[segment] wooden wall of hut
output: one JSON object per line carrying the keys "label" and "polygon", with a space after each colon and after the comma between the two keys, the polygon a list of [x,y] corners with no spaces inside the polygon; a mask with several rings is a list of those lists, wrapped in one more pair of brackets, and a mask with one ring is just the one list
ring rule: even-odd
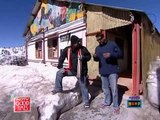
{"label": "wooden wall of hut", "polygon": [[[95,33],[101,30],[101,29],[106,30],[113,28],[114,28],[131,24],[130,17],[130,13],[129,11],[121,10],[110,8],[103,7],[99,6],[92,6],[88,5],[87,8],[87,34],[94,33]],[[88,65],[89,71],[88,69],[89,75],[89,76],[91,79],[95,79],[97,76],[99,72],[98,71],[98,63],[92,60],[94,59],[92,58]],[[96,42],[95,34],[90,35],[92,36],[87,36],[87,47],[88,49],[91,53],[93,55],[95,51],[95,49],[98,44],[97,40]]]}
{"label": "wooden wall of hut", "polygon": [[87,33],[91,33],[101,29],[109,29],[118,27],[127,25],[131,24],[131,16],[130,18],[131,13],[130,12],[126,10],[122,10],[110,8],[97,6],[87,6]]}
{"label": "wooden wall of hut", "polygon": [[[96,79],[99,75],[98,66],[98,62],[95,62],[93,59],[93,57],[92,58],[89,62],[88,65],[88,74],[90,79]],[[95,49],[98,44],[99,44],[96,40],[95,36],[88,36],[87,39],[87,47],[91,54],[93,56],[94,53],[95,53]]]}
{"label": "wooden wall of hut", "polygon": [[144,93],[146,96],[146,84],[145,80],[146,81],[148,75],[147,75],[149,68],[150,63],[154,60],[155,60],[157,56],[160,56],[160,37],[159,33],[155,30],[154,30],[153,26],[150,21],[149,21],[147,17],[143,17],[142,20],[141,38],[141,54],[142,58],[141,56],[142,68],[142,72],[143,88],[145,90],[143,90],[145,93]]}

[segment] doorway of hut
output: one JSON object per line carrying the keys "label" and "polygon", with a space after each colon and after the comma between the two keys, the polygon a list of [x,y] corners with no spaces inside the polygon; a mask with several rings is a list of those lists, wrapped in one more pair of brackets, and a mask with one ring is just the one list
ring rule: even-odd
{"label": "doorway of hut", "polygon": [[120,48],[122,52],[122,56],[118,61],[118,63],[120,67],[120,72],[118,82],[119,93],[123,95],[123,94],[132,95],[133,80],[132,77],[132,26],[130,25],[126,25],[128,26],[124,26],[111,29],[106,30],[105,35],[106,33],[106,38],[109,40],[114,40]]}

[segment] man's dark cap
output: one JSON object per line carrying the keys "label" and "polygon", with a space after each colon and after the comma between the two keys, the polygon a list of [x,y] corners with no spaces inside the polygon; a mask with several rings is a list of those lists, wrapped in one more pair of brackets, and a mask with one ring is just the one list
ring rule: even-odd
{"label": "man's dark cap", "polygon": [[70,39],[71,41],[71,45],[78,43],[79,43],[80,39],[81,38],[76,37],[78,36],[72,35]]}

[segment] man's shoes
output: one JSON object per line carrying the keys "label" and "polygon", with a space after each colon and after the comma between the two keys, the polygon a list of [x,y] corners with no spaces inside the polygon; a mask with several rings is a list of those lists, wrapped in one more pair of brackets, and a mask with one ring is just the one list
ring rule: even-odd
{"label": "man's shoes", "polygon": [[114,107],[114,114],[118,114],[116,115],[120,114],[120,107],[116,107],[115,109]]}
{"label": "man's shoes", "polygon": [[110,107],[110,104],[102,103],[100,106],[100,108],[104,109],[106,107]]}
{"label": "man's shoes", "polygon": [[51,91],[53,96],[54,95],[57,93],[62,93],[62,91],[58,91],[55,90]]}
{"label": "man's shoes", "polygon": [[84,108],[89,108],[90,106],[90,104],[89,103],[85,103],[84,106]]}

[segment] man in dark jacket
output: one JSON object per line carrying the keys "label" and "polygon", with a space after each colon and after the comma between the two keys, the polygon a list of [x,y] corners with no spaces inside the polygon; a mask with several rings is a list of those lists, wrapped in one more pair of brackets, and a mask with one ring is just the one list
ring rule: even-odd
{"label": "man in dark jacket", "polygon": [[[86,47],[85,47],[80,44],[80,40],[77,36],[73,35],[72,35],[70,39],[71,41],[71,46],[69,46],[63,49],[63,51],[59,59],[59,62],[57,67],[59,70],[56,75],[55,86],[55,90],[51,91],[53,92],[53,94],[64,91],[62,89],[62,80],[64,76],[76,76],[78,80],[80,87],[82,95],[82,98],[84,103],[84,107],[89,107],[89,101],[88,86],[88,81],[87,77],[88,71],[87,63],[91,58],[91,56],[89,52]],[[66,57],[68,60],[68,67],[64,69],[63,66],[63,64]]]}
{"label": "man in dark jacket", "polygon": [[[120,110],[118,102],[118,89],[117,84],[119,69],[118,63],[117,59],[121,57],[122,55],[122,53],[120,49],[117,44],[113,41],[105,40],[103,34],[99,33],[97,33],[96,38],[99,43],[95,50],[95,54],[93,56],[94,60],[99,62],[99,72],[101,76],[102,85],[102,89],[104,93],[105,97],[104,104],[103,102],[102,107],[109,106],[111,105],[111,93],[113,98],[113,102],[114,112],[119,114]],[[111,92],[110,90],[111,87]]]}

